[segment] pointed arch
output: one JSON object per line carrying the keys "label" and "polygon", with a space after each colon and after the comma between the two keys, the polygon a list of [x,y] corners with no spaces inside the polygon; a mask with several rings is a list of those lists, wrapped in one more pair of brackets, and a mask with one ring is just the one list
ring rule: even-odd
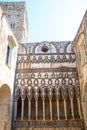
{"label": "pointed arch", "polygon": [[27,94],[24,101],[24,119],[27,118],[28,118],[28,99]]}
{"label": "pointed arch", "polygon": [[68,119],[72,118],[71,107],[71,102],[69,94],[67,94],[66,100],[66,104],[67,116]]}
{"label": "pointed arch", "polygon": [[41,118],[43,117],[43,101],[41,95],[41,90],[39,88],[39,92],[38,103],[38,117]]}
{"label": "pointed arch", "polygon": [[36,115],[36,112],[35,109],[36,111],[35,106],[35,98],[34,94],[35,96],[34,89],[32,89],[32,94],[31,105],[31,109],[32,107],[31,112],[31,119],[35,119]]}
{"label": "pointed arch", "polygon": [[45,103],[45,115],[46,119],[50,117],[50,104],[48,94],[48,89],[45,89],[46,94]]}
{"label": "pointed arch", "polygon": [[74,90],[73,103],[74,114],[74,118],[80,117],[79,114],[78,107],[78,103],[76,93],[74,88]]}
{"label": "pointed arch", "polygon": [[21,96],[19,96],[17,102],[17,118],[21,119],[21,116],[22,104]]}
{"label": "pointed arch", "polygon": [[62,90],[60,88],[60,92],[59,103],[59,115],[60,119],[63,118],[65,118],[64,107],[64,100],[62,94]]}
{"label": "pointed arch", "polygon": [[53,88],[53,90],[52,103],[52,116],[54,120],[57,116],[57,104],[56,99],[55,90]]}

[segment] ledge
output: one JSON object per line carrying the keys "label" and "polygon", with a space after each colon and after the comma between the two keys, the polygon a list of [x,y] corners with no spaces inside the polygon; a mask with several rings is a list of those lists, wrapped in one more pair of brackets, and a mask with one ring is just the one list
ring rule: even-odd
{"label": "ledge", "polygon": [[78,127],[82,128],[83,125],[82,120],[59,120],[57,121],[14,121],[14,127],[17,128],[25,128],[23,127],[30,128],[43,128],[52,127],[50,128],[55,127]]}

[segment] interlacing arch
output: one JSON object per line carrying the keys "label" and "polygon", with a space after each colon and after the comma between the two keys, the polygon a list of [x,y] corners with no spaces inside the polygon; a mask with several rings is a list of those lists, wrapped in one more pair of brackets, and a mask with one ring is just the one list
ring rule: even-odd
{"label": "interlacing arch", "polygon": [[55,119],[59,120],[63,118],[67,120],[68,119],[76,119],[78,116],[79,120],[81,116],[80,111],[80,104],[79,97],[77,91],[74,86],[66,88],[62,87],[51,88],[39,88],[37,87],[33,88],[29,87],[29,88],[23,90],[19,89],[15,92],[18,93],[15,95],[19,97],[17,99],[16,97],[15,106],[16,108],[15,119],[20,118],[20,120],[25,120],[26,117],[29,120],[39,120],[41,118],[43,120],[48,120],[48,117],[51,120],[55,120]]}

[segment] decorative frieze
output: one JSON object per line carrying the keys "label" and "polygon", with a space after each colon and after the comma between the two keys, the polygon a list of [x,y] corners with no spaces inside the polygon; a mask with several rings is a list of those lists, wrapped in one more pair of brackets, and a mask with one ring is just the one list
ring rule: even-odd
{"label": "decorative frieze", "polygon": [[56,63],[61,62],[59,63],[64,62],[70,62],[68,63],[72,62],[71,63],[75,62],[76,58],[74,53],[66,53],[68,54],[64,53],[57,54],[53,53],[55,54],[44,55],[40,54],[42,55],[33,55],[33,54],[29,56],[25,55],[18,55],[18,59],[17,60],[18,66],[22,66],[18,64],[24,64],[25,67],[25,64],[32,63],[50,63],[48,62],[52,63],[50,62]]}

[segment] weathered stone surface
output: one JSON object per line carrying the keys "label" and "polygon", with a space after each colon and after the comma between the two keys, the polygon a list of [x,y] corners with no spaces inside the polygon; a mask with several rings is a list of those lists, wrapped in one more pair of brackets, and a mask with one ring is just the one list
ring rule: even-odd
{"label": "weathered stone surface", "polygon": [[[17,55],[17,51],[18,45],[17,41],[12,32],[6,20],[6,13],[1,10],[1,7],[0,10],[0,16],[1,14],[0,23],[0,130],[6,129],[4,130],[10,130],[11,124],[12,107],[12,98],[14,82],[15,71]],[[13,45],[12,46],[12,57],[8,57],[12,60],[11,61],[10,63],[9,61],[7,65],[6,61],[7,53],[7,49],[8,45],[10,46],[9,44]]]}
{"label": "weathered stone surface", "polygon": [[[28,25],[26,5],[25,2],[0,2],[0,5],[3,10],[3,12],[0,8],[0,130],[11,130],[11,121],[12,119],[12,130],[51,130],[87,130],[87,10],[84,16],[81,24],[75,38],[73,42],[65,41],[67,42],[48,42],[46,41],[38,43],[27,43],[27,37]],[[50,112],[51,121],[38,121],[38,112],[37,114],[38,106],[37,101],[39,97],[39,94],[42,102],[48,95],[48,99],[47,106],[48,106],[50,100],[50,106],[47,110],[47,115]],[[36,115],[35,121],[30,121],[30,119],[26,122],[23,118],[24,114],[23,113],[23,106],[26,110],[26,108],[24,103],[26,96],[28,100],[32,99],[33,94],[33,101],[36,101],[34,105],[34,109],[33,114],[36,111],[35,117]],[[59,116],[57,121],[52,120],[52,112],[51,107],[52,103],[51,101],[53,96],[57,97],[56,98],[55,103],[53,99],[54,108],[57,100],[62,96],[61,100],[64,101],[64,105],[62,102],[60,113],[64,109],[65,118],[63,122],[61,121],[60,117],[62,114],[56,116]],[[76,106],[78,103],[78,108],[74,108],[75,112],[79,111],[79,116],[80,116],[78,120],[75,119],[75,114],[72,110],[73,119],[69,120],[67,114],[67,108],[71,113],[70,104],[73,110],[72,102],[71,102],[76,94],[75,101],[74,100]],[[22,104],[22,110],[20,114],[22,118],[18,122],[16,119],[17,114],[17,110],[21,105],[18,107],[14,107],[18,105],[18,101],[19,96],[22,103],[19,103]],[[67,95],[70,103],[68,107],[66,107],[66,103]],[[13,89],[15,89],[14,100],[12,100],[13,94]],[[14,113],[12,115],[12,104],[14,105],[13,109],[14,109]],[[17,52],[18,44],[19,42],[18,57]],[[7,24],[6,18],[6,14],[8,22]],[[15,66],[17,61],[17,67]],[[14,76],[16,77],[14,81]],[[46,88],[46,93],[44,92]],[[16,74],[15,72],[16,69]],[[32,109],[33,111],[33,106]],[[40,113],[41,115],[41,110]]]}

